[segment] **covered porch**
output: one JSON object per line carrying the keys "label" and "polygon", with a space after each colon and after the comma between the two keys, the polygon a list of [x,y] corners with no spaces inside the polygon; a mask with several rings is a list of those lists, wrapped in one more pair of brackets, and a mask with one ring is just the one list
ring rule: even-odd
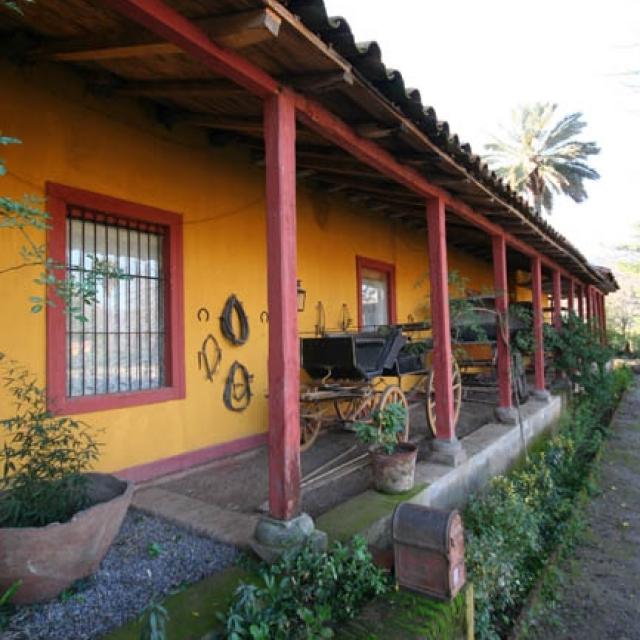
{"label": "covered porch", "polygon": [[[322,276],[314,272],[300,273],[298,191],[302,185],[323,194],[339,194],[366,210],[362,221],[389,221],[411,230],[423,244],[428,283],[435,394],[436,432],[425,453],[431,465],[452,469],[464,465],[470,456],[456,431],[449,290],[450,254],[454,247],[490,265],[497,312],[506,318],[516,285],[509,280],[517,272],[528,273],[535,339],[533,388],[537,400],[549,401],[544,366],[543,326],[545,309],[551,306],[551,321],[559,327],[563,308],[575,309],[602,331],[605,324],[603,298],[607,285],[576,249],[532,213],[524,201],[493,174],[421,100],[417,91],[406,90],[401,75],[385,68],[376,45],[357,46],[346,23],[330,24],[321,2],[243,2],[241,6],[222,1],[180,4],[179,10],[159,0],[109,0],[98,7],[86,2],[76,7],[75,31],[63,21],[70,10],[64,3],[53,3],[60,13],[42,29],[36,12],[27,11],[20,25],[40,33],[40,42],[27,44],[23,55],[70,65],[80,69],[90,87],[108,99],[141,98],[154,118],[170,127],[186,126],[206,129],[215,151],[230,145],[248,150],[254,166],[265,168],[268,367],[268,447],[255,472],[268,479],[259,492],[248,491],[257,508],[267,502],[267,513],[275,520],[290,521],[305,507],[305,476],[318,469],[339,449],[353,446],[338,441],[349,434],[326,436],[327,453],[317,448],[307,470],[300,452],[300,374],[298,281],[307,283]],[[497,344],[495,409],[508,430],[515,422],[509,331]],[[232,484],[237,462],[223,461],[199,473],[226,473],[230,491],[217,493],[205,482],[201,483],[212,504],[225,511],[244,513],[249,496],[236,500]],[[149,467],[122,474],[143,480],[157,473]],[[411,435],[425,442],[425,425],[415,418]],[[193,458],[180,458],[162,469],[177,472]],[[255,439],[225,450],[234,453],[258,444]],[[355,323],[342,329],[353,330],[363,323],[359,313]],[[467,405],[470,422],[479,414]],[[240,501],[240,509],[225,507]],[[547,291],[553,304],[544,304]]]}

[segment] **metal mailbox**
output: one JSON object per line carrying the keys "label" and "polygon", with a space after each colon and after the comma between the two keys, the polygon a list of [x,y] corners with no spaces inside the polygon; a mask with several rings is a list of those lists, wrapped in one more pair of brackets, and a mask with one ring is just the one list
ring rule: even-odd
{"label": "metal mailbox", "polygon": [[392,530],[396,579],[400,586],[419,592],[440,600],[448,600],[454,598],[465,583],[466,575],[464,560],[464,534],[462,520],[458,510],[448,511],[403,502],[395,508],[392,521]]}

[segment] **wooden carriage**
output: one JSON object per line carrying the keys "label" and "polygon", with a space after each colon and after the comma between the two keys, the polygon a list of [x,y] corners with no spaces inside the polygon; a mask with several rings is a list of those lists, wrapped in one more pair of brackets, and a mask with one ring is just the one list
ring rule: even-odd
{"label": "wooden carriage", "polygon": [[[416,339],[414,335],[429,328],[424,322],[382,328],[377,331],[367,331],[329,334],[321,337],[305,338],[301,340],[301,365],[312,381],[301,389],[301,450],[307,450],[316,439],[324,422],[330,418],[346,423],[370,420],[373,412],[393,403],[401,403],[407,410],[407,414],[403,439],[409,438],[409,408],[419,403],[426,405],[428,423],[435,434],[435,397],[433,369],[429,365],[432,343],[430,339]],[[455,362],[452,382],[455,404],[455,420],[459,416],[462,398],[462,387],[460,371]],[[412,384],[407,388],[403,383],[403,379],[410,376]]]}

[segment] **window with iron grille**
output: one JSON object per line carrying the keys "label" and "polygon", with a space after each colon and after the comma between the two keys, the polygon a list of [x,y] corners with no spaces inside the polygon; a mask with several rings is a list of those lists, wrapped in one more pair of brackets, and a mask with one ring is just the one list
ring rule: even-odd
{"label": "window with iron grille", "polygon": [[119,269],[125,277],[121,279],[111,278],[98,282],[97,303],[84,308],[85,321],[67,314],[67,393],[69,397],[136,391],[163,387],[164,381],[164,287],[165,283],[163,254],[166,230],[161,226],[119,218],[103,213],[70,207],[67,218],[67,270],[69,278],[82,280],[96,261],[107,261],[110,265]]}
{"label": "window with iron grille", "polygon": [[51,217],[47,244],[49,258],[55,263],[64,265],[66,278],[90,284],[96,279],[91,275],[98,264],[101,271],[118,269],[122,277],[97,280],[96,304],[72,303],[73,313],[65,313],[65,307],[55,296],[47,310],[47,372],[48,408],[55,414],[82,413],[185,398],[182,216],[176,213],[54,183],[47,183],[47,209]]}

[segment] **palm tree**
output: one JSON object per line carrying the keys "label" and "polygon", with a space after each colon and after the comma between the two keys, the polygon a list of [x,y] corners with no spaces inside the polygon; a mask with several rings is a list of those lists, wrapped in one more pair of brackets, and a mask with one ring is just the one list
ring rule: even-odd
{"label": "palm tree", "polygon": [[540,216],[544,208],[550,214],[552,210],[554,194],[564,194],[579,203],[588,198],[583,181],[600,179],[599,173],[588,165],[589,156],[598,154],[600,149],[595,142],[584,142],[576,139],[586,125],[579,111],[559,118],[556,112],[558,105],[553,103],[537,103],[529,106],[523,106],[513,111],[511,127],[503,129],[501,137],[494,136],[492,141],[484,146],[488,152],[486,160],[499,176],[507,180],[512,187],[530,197],[535,211]]}

